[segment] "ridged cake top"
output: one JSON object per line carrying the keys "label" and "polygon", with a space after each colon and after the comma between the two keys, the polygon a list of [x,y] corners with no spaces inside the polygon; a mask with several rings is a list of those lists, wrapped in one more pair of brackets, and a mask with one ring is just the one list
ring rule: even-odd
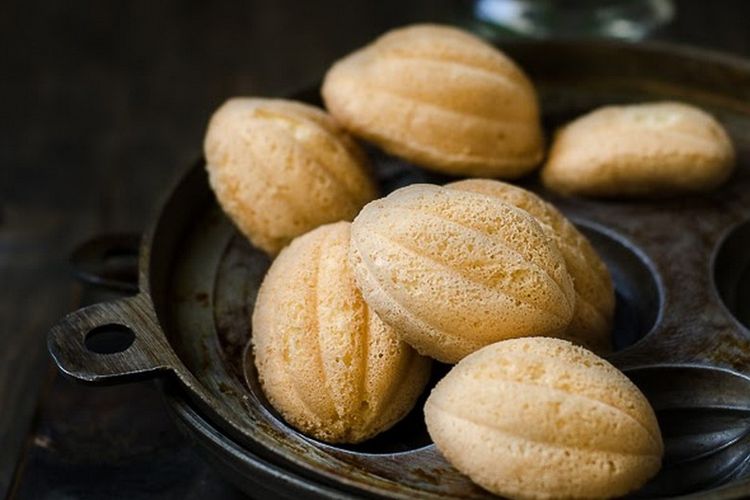
{"label": "ridged cake top", "polygon": [[524,210],[537,219],[550,237],[555,242],[565,261],[566,267],[571,276],[576,294],[576,303],[573,318],[564,336],[597,351],[608,351],[611,347],[611,332],[615,303],[614,290],[611,278],[606,266],[589,242],[556,208],[533,193],[517,186],[499,181],[484,179],[470,179],[447,184],[446,188],[475,192],[491,196]]}
{"label": "ridged cake top", "polygon": [[516,177],[531,170],[542,158],[542,140],[536,94],[529,80],[514,62],[497,49],[472,35],[454,28],[432,25],[417,25],[392,31],[336,63],[326,75],[322,91],[327,108],[347,129],[391,152],[429,168],[454,174]]}
{"label": "ridged cake top", "polygon": [[283,414],[286,420],[304,432],[328,442],[360,442],[389,427],[408,412],[423,389],[429,374],[430,361],[418,355],[371,311],[356,288],[347,261],[349,247],[350,223],[341,222],[323,226],[294,240],[274,261],[260,289],[253,317],[253,341],[257,369],[265,393],[272,405]]}
{"label": "ridged cake top", "polygon": [[660,196],[674,193],[704,191],[715,188],[726,180],[734,169],[735,153],[730,138],[721,125],[709,114],[692,105],[675,102],[659,102],[634,105],[602,107],[575,120],[564,127],[557,133],[542,173],[542,180],[550,188],[560,192],[599,196]]}
{"label": "ridged cake top", "polygon": [[243,233],[257,246],[274,255],[293,238],[321,224],[353,218],[362,205],[376,196],[376,190],[369,176],[366,157],[353,140],[323,111],[308,105],[279,99],[235,98],[229,100],[215,112],[210,122],[204,144],[204,151],[211,185],[221,205]]}
{"label": "ridged cake top", "polygon": [[660,469],[663,445],[656,417],[647,400],[628,378],[607,362],[588,351],[564,340],[536,337],[499,342],[484,348],[465,358],[434,388],[424,408],[428,429],[439,450],[459,469],[480,485],[495,493],[514,498],[606,498],[620,496],[640,486]]}
{"label": "ridged cake top", "polygon": [[559,251],[534,218],[527,213],[499,200],[484,195],[425,184],[416,184],[395,191],[387,197],[370,203],[359,213],[352,226],[352,247],[350,257],[357,282],[365,298],[385,322],[394,325],[409,342],[421,352],[446,362],[453,362],[484,345],[509,337],[558,333],[566,328],[572,316],[575,298],[571,280]]}

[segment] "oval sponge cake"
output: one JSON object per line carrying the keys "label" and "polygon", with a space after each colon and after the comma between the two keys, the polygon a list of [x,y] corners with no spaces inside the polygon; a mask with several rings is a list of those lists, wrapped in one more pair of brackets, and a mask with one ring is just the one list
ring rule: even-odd
{"label": "oval sponge cake", "polygon": [[608,352],[611,348],[611,333],[615,302],[614,289],[610,275],[604,263],[586,238],[553,206],[531,192],[516,186],[499,181],[484,179],[470,179],[447,184],[446,188],[475,192],[494,197],[526,211],[537,219],[550,237],[557,245],[565,261],[566,267],[572,278],[576,296],[575,308],[572,320],[563,336],[575,342],[598,352]]}
{"label": "oval sponge cake", "polygon": [[533,217],[524,211],[486,195],[425,184],[416,184],[398,190],[365,206],[353,223],[350,261],[359,287],[367,303],[410,344],[422,353],[444,362],[453,363],[483,346],[507,338],[534,335],[554,335],[564,331],[572,318],[575,296],[571,280],[560,252]]}
{"label": "oval sponge cake", "polygon": [[731,175],[735,161],[735,153],[730,138],[719,122],[707,113],[693,106],[676,102],[661,102],[635,105],[603,107],[584,115],[564,127],[557,133],[541,175],[544,185],[560,193],[607,197],[647,196],[656,197],[673,194],[706,191],[717,187]]}
{"label": "oval sponge cake", "polygon": [[434,388],[424,407],[427,428],[437,447],[449,462],[479,485],[494,493],[512,498],[546,499],[551,498],[604,498],[621,496],[640,487],[659,470],[663,451],[661,435],[653,410],[635,385],[613,366],[590,352],[563,340],[537,337],[511,340],[490,345],[463,359]]}
{"label": "oval sponge cake", "polygon": [[274,261],[260,288],[252,320],[252,340],[256,365],[262,388],[271,404],[292,426],[313,437],[332,443],[356,443],[367,439],[390,427],[408,413],[423,390],[429,376],[430,360],[420,356],[404,342],[369,309],[356,288],[347,263],[350,235],[350,223],[341,222],[320,227],[294,240]]}
{"label": "oval sponge cake", "polygon": [[346,128],[389,152],[431,169],[450,174],[514,178],[527,173],[540,163],[543,155],[543,144],[536,93],[528,78],[507,56],[475,36],[455,28],[435,25],[415,25],[388,32],[369,45],[340,60],[327,72],[321,92],[327,109]]}
{"label": "oval sponge cake", "polygon": [[204,143],[205,160],[211,186],[222,208],[254,245],[273,255],[297,236],[325,223],[352,219],[363,205],[376,196],[376,188],[368,175],[366,158],[354,141],[323,111],[308,105],[280,99],[232,98],[218,109],[210,120]]}

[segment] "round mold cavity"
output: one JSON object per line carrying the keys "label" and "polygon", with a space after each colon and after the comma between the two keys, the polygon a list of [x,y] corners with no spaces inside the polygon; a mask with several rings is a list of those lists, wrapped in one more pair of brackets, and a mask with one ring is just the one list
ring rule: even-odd
{"label": "round mold cavity", "polygon": [[626,370],[626,374],[640,389],[648,399],[656,413],[665,447],[662,470],[634,496],[641,498],[666,497],[691,494],[706,494],[709,498],[712,490],[750,477],[750,378],[730,370],[700,365],[654,365]]}
{"label": "round mold cavity", "polygon": [[750,328],[750,219],[733,228],[722,241],[714,257],[713,265],[714,279],[714,284],[723,303],[733,316],[746,328]]}
{"label": "round mold cavity", "polygon": [[641,252],[628,241],[611,231],[586,221],[575,221],[578,228],[586,236],[605,263],[611,275],[615,289],[616,301],[613,330],[613,346],[615,351],[621,350],[634,344],[647,335],[654,327],[659,317],[662,303],[660,289],[655,272]]}

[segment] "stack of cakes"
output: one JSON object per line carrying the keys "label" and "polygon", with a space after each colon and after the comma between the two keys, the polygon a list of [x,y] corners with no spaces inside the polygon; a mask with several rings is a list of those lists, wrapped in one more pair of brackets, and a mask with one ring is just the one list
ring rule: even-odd
{"label": "stack of cakes", "polygon": [[[311,437],[331,443],[361,443],[394,425],[411,410],[428,383],[431,359],[456,365],[431,392],[424,409],[428,431],[445,458],[479,485],[495,493],[516,498],[583,498],[621,496],[638,488],[659,470],[664,446],[650,403],[624,375],[599,356],[610,352],[615,294],[608,269],[586,238],[554,206],[529,191],[503,181],[529,174],[544,161],[545,151],[536,92],[528,76],[506,55],[470,34],[449,27],[421,25],[394,30],[336,63],[327,74],[321,91],[328,112],[301,103],[257,98],[231,98],[212,117],[205,140],[206,165],[218,202],[244,235],[275,259],[261,287],[253,313],[251,342],[260,381],[267,398],[289,424]],[[598,109],[558,131],[540,177],[545,186],[560,193],[596,196],[661,196],[715,188],[730,176],[735,156],[726,132],[710,115],[684,103],[655,103]],[[441,186],[416,183],[379,198],[367,158],[353,136],[419,166],[449,175],[487,177],[460,180]]]}

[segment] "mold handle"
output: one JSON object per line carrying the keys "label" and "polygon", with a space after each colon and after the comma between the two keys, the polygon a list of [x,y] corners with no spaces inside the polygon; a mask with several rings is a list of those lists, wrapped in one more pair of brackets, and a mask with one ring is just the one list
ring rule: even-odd
{"label": "mold handle", "polygon": [[[64,374],[83,382],[100,385],[122,383],[155,376],[170,371],[174,371],[175,359],[158,324],[150,302],[145,294],[85,307],[67,315],[48,332],[48,349],[55,363]],[[99,337],[99,343],[92,337]],[[111,341],[106,345],[107,337]]]}

